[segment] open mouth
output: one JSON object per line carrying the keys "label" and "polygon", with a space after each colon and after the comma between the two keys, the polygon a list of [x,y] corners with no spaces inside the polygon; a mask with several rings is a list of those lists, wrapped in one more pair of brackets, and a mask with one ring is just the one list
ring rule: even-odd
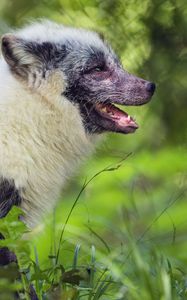
{"label": "open mouth", "polygon": [[113,104],[97,103],[94,107],[97,113],[103,119],[98,118],[98,125],[100,125],[106,130],[124,133],[133,133],[137,128],[138,130],[138,126],[134,119],[129,115],[125,112],[121,110],[114,105]]}

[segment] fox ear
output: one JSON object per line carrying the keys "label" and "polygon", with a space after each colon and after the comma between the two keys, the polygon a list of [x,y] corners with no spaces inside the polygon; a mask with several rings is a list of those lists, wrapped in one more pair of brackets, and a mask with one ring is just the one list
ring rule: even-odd
{"label": "fox ear", "polygon": [[11,34],[5,34],[2,38],[2,42],[1,46],[2,52],[3,55],[5,60],[10,67],[13,72],[20,76],[24,77],[27,75],[29,68],[33,67],[40,64],[40,62],[38,58],[32,52],[31,46],[29,42],[26,41]]}

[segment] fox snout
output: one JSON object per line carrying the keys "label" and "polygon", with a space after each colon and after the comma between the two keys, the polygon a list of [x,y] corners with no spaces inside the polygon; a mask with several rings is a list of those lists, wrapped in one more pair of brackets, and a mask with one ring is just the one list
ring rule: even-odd
{"label": "fox snout", "polygon": [[[122,70],[122,71],[118,73],[119,79],[118,84],[116,81],[116,91],[121,94],[120,95],[121,97],[117,101],[124,105],[142,105],[148,102],[154,94],[156,87],[155,83],[151,82],[135,76],[126,72],[126,71]],[[116,102],[115,99],[114,102]]]}

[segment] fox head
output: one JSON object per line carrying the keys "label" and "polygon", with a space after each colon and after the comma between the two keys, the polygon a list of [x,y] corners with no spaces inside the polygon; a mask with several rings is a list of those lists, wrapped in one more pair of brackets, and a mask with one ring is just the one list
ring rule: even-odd
{"label": "fox head", "polygon": [[50,22],[44,21],[29,26],[15,33],[9,34],[5,34],[2,38],[2,54],[13,76],[25,86],[41,93],[41,85],[45,91],[49,92],[50,101],[55,101],[51,93],[51,78],[53,78],[53,86],[59,87],[54,90],[58,97],[62,97],[62,106],[64,97],[76,107],[81,117],[86,132],[90,134],[108,131],[124,133],[133,133],[138,127],[135,121],[127,113],[116,107],[114,104],[126,105],[141,105],[147,103],[151,98],[155,89],[155,84],[130,74],[124,69],[117,56],[107,42],[103,39],[95,32],[67,27]]}

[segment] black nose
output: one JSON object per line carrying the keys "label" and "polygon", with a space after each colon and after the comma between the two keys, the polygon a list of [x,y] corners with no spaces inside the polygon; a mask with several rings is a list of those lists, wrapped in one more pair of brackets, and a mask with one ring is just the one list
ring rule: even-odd
{"label": "black nose", "polygon": [[153,94],[155,90],[156,86],[154,83],[148,83],[146,87],[146,89],[149,93]]}

